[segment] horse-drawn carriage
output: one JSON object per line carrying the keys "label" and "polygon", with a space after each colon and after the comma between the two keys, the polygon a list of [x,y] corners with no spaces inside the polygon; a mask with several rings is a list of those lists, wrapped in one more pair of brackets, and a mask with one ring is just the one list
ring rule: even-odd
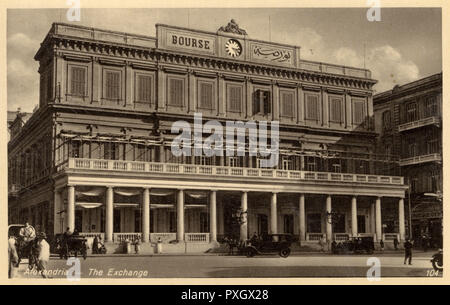
{"label": "horse-drawn carriage", "polygon": [[[39,254],[37,248],[37,243],[38,239],[36,237],[36,233],[33,227],[21,224],[13,224],[8,226],[8,237],[10,236],[14,237],[16,249],[18,257],[18,261],[17,264],[20,264],[21,260],[25,258],[28,259],[29,267],[31,269],[37,265],[38,259]],[[28,228],[32,234],[31,236],[24,236],[23,232],[24,228]]]}
{"label": "horse-drawn carriage", "polygon": [[85,260],[87,257],[87,251],[88,247],[86,238],[77,234],[68,235],[66,234],[56,234],[55,237],[55,241],[56,249],[61,259],[66,259],[71,256],[78,257],[80,254]]}

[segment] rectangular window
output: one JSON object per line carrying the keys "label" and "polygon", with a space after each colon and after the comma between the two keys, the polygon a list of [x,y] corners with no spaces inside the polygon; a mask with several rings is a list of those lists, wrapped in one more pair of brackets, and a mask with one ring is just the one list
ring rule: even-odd
{"label": "rectangular window", "polygon": [[200,233],[208,233],[209,231],[209,220],[208,213],[204,212],[200,212]]}
{"label": "rectangular window", "polygon": [[80,158],[81,152],[81,145],[79,141],[72,141],[70,144],[70,157],[75,158]]}
{"label": "rectangular window", "polygon": [[169,97],[169,104],[173,106],[179,106],[177,107],[183,106],[183,98],[184,84],[184,80],[180,79],[170,79],[170,83],[169,88],[170,88]]}
{"label": "rectangular window", "polygon": [[86,70],[85,68],[77,67],[72,67],[71,70],[71,94],[75,96],[77,96],[84,97],[86,94],[85,90],[86,86]]}
{"label": "rectangular window", "polygon": [[316,158],[314,157],[307,157],[307,171],[317,171],[317,167]]}
{"label": "rectangular window", "polygon": [[382,117],[383,130],[390,130],[391,128],[391,113],[388,109],[387,111],[384,111]]}
{"label": "rectangular window", "polygon": [[322,229],[322,218],[320,213],[316,213],[314,214],[308,214],[307,217],[307,232],[310,233],[321,233]]}
{"label": "rectangular window", "polygon": [[229,86],[228,106],[228,110],[232,112],[241,112],[242,89],[242,87],[240,86]]}
{"label": "rectangular window", "polygon": [[199,106],[200,108],[209,109],[213,109],[213,84],[211,83],[200,83],[200,101]]}
{"label": "rectangular window", "polygon": [[117,143],[106,142],[105,144],[104,142],[104,159],[107,160],[117,160],[118,158],[118,150]]}
{"label": "rectangular window", "polygon": [[256,114],[266,115],[270,113],[271,113],[271,109],[270,90],[265,90],[259,89],[254,92],[254,96],[253,113]]}
{"label": "rectangular window", "polygon": [[410,103],[409,102],[406,106],[406,114],[407,122],[412,122],[417,120],[417,110],[416,103],[414,102]]}
{"label": "rectangular window", "polygon": [[173,233],[176,232],[177,232],[177,220],[176,222],[177,217],[176,212],[172,211],[170,211],[169,214],[169,232]]}
{"label": "rectangular window", "polygon": [[106,73],[105,98],[108,99],[120,99],[120,72],[114,72],[108,71]]}
{"label": "rectangular window", "polygon": [[331,98],[330,101],[330,122],[339,123],[343,122],[342,121],[342,99],[338,98]]}
{"label": "rectangular window", "polygon": [[319,96],[317,95],[306,95],[306,119],[310,120],[314,120],[318,121],[319,119]]}
{"label": "rectangular window", "polygon": [[292,214],[285,214],[283,218],[284,228],[284,233],[289,234],[293,234],[294,232],[294,215]]}
{"label": "rectangular window", "polygon": [[137,93],[138,97],[138,101],[143,102],[151,102],[151,92],[152,78],[151,76],[143,75],[138,75],[137,79],[138,91]]}
{"label": "rectangular window", "polygon": [[354,101],[353,104],[353,123],[356,124],[360,124],[364,122],[366,114],[365,113],[365,102],[363,101]]}
{"label": "rectangular window", "polygon": [[437,115],[437,100],[435,96],[431,97],[428,97],[426,100],[426,117],[429,117]]}
{"label": "rectangular window", "polygon": [[294,117],[295,110],[294,109],[294,94],[291,92],[282,92],[281,95],[281,115],[287,117]]}
{"label": "rectangular window", "polygon": [[293,160],[292,160],[288,158],[283,158],[282,161],[282,169],[285,170],[294,170],[293,164]]}
{"label": "rectangular window", "polygon": [[229,166],[232,167],[238,167],[242,166],[240,164],[240,157],[229,157]]}

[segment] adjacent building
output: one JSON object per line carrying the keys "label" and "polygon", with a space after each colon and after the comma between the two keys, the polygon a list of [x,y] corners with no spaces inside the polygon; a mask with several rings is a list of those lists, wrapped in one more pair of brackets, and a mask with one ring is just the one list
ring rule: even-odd
{"label": "adjacent building", "polygon": [[[245,239],[256,233],[290,233],[296,235],[303,245],[316,244],[320,238],[341,241],[353,236],[370,236],[388,241],[405,238],[404,203],[406,186],[403,178],[394,171],[386,173],[385,169],[395,167],[396,157],[376,152],[377,137],[374,121],[372,87],[375,83],[369,70],[302,60],[297,46],[254,40],[233,21],[215,32],[209,32],[156,24],[156,38],[59,23],[54,23],[35,56],[40,66],[40,101],[38,109],[8,145],[9,183],[17,191],[9,193],[9,221],[18,223],[27,221],[50,234],[61,233],[68,228],[90,237],[99,235],[110,244],[141,238],[144,244],[161,239],[176,251],[200,249],[214,245],[225,236]],[[245,146],[238,146],[239,155],[173,155],[171,144],[178,133],[172,133],[173,123],[181,121],[193,127],[195,113],[202,113],[203,123],[213,119],[223,126],[230,121],[255,122],[261,132],[261,122],[267,122],[268,130],[279,122],[279,160],[272,168],[263,167],[266,156],[253,153],[249,145],[250,130],[245,131]],[[394,216],[400,225],[394,230],[383,232],[383,218]],[[192,135],[193,144],[196,136],[205,139],[211,135],[211,129]]]}
{"label": "adjacent building", "polygon": [[[374,106],[376,129],[379,134],[379,153],[394,154],[400,157],[397,170],[394,166],[391,171],[400,171],[405,178],[405,183],[410,187],[406,197],[410,201],[411,209],[411,221],[412,237],[420,244],[421,240],[424,235],[431,239],[431,245],[442,246],[443,207],[442,196],[443,184],[442,161],[442,72],[401,86],[396,86],[391,90],[378,94],[374,96]],[[395,227],[398,220],[393,217],[385,225]]]}

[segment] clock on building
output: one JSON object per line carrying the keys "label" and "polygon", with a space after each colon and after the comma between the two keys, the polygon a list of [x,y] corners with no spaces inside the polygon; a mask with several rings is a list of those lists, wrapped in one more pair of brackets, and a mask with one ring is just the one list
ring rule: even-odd
{"label": "clock on building", "polygon": [[239,41],[238,41],[234,39],[230,39],[226,42],[225,46],[225,49],[229,56],[230,55],[232,57],[238,57],[242,52],[242,47]]}

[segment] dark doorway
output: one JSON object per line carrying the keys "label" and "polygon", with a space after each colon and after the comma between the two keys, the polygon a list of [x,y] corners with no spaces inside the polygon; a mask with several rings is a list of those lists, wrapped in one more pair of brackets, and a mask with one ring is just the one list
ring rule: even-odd
{"label": "dark doorway", "polygon": [[267,215],[263,214],[258,214],[257,217],[258,226],[258,230],[257,234],[260,236],[263,235],[268,234],[268,219]]}
{"label": "dark doorway", "polygon": [[365,215],[358,215],[357,217],[357,221],[358,233],[366,233],[366,219]]}
{"label": "dark doorway", "polygon": [[224,196],[222,200],[224,209],[224,233],[225,237],[239,239],[240,237],[240,228],[239,217],[237,217],[239,214],[241,202],[240,201],[240,196],[226,195],[228,196]]}
{"label": "dark doorway", "polygon": [[284,233],[291,234],[295,233],[294,232],[294,215],[292,214],[287,214],[283,216],[284,228]]}
{"label": "dark doorway", "polygon": [[114,209],[113,220],[113,232],[115,233],[119,233],[121,228],[121,210],[119,209]]}
{"label": "dark doorway", "polygon": [[83,211],[81,210],[75,210],[75,230],[78,232],[82,232],[82,225]]}
{"label": "dark doorway", "polygon": [[336,222],[333,223],[333,228],[332,228],[334,233],[345,233],[345,223],[346,219],[345,214],[338,214],[338,217],[336,217]]}

